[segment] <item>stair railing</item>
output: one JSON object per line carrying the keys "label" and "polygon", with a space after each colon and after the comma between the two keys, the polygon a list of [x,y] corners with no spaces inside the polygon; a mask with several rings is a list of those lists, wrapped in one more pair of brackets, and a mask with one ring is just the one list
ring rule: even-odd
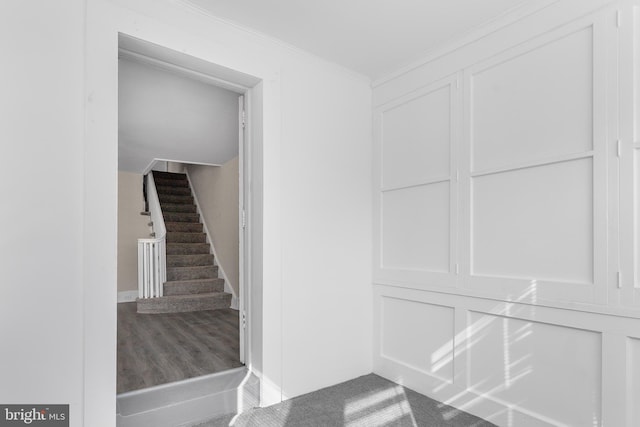
{"label": "stair railing", "polygon": [[145,176],[148,207],[149,211],[154,233],[154,238],[138,239],[138,298],[154,298],[163,296],[163,285],[166,280],[166,229],[152,172]]}

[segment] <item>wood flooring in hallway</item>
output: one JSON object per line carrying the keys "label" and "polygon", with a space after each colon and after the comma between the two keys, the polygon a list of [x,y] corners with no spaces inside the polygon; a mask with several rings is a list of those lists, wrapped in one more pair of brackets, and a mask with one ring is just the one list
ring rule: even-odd
{"label": "wood flooring in hallway", "polygon": [[182,313],[160,314],[137,314],[135,303],[119,303],[118,307],[117,320],[117,392],[121,393],[222,371],[242,366],[239,357],[239,324],[238,311],[230,309],[222,309]]}

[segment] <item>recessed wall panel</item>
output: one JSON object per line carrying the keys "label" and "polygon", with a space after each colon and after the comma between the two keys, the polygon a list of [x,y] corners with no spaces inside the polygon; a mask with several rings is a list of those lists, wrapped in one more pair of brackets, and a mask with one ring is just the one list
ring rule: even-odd
{"label": "recessed wall panel", "polygon": [[447,381],[453,381],[454,319],[454,308],[388,297],[383,297],[382,302],[381,335],[381,355],[394,361],[438,377]]}
{"label": "recessed wall panel", "polygon": [[636,404],[640,401],[640,339],[628,339],[628,352],[629,360],[628,364],[629,368],[630,394],[627,400],[628,404],[630,404],[631,420],[630,425],[635,426],[640,425],[640,405]]}
{"label": "recessed wall panel", "polygon": [[387,268],[421,270],[440,272],[449,272],[450,220],[449,181],[419,186],[384,192],[382,196],[382,267]]}
{"label": "recessed wall panel", "polygon": [[593,146],[593,29],[589,27],[488,67],[472,75],[472,148],[473,170],[477,171],[536,161],[556,156],[589,151]]}
{"label": "recessed wall panel", "polygon": [[434,179],[444,177],[449,175],[451,127],[450,111],[451,107],[450,94],[450,85],[441,88],[408,101],[384,112],[382,118],[382,163],[383,167],[382,178],[384,188],[412,185]]}
{"label": "recessed wall panel", "polygon": [[588,284],[593,283],[593,240],[594,236],[592,158],[581,159],[475,177],[472,183],[472,274],[476,275],[571,282]]}
{"label": "recessed wall panel", "polygon": [[580,426],[601,425],[601,334],[595,332],[475,312],[470,312],[467,330],[468,337],[469,387],[473,390],[521,409],[540,414],[563,425]]}

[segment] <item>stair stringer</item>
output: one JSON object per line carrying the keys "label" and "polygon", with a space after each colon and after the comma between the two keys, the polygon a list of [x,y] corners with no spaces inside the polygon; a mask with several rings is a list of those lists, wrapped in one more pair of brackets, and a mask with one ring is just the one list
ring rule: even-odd
{"label": "stair stringer", "polygon": [[214,265],[218,266],[218,276],[224,279],[224,292],[228,293],[232,295],[230,307],[235,310],[239,310],[239,300],[233,289],[229,284],[228,278],[224,270],[223,266],[218,263],[218,258],[214,244],[210,236],[211,236],[206,220],[202,212],[195,189],[192,182],[188,168],[185,168],[185,174],[187,178],[198,214],[203,225],[203,230],[206,236],[206,241],[210,246],[210,252],[214,257]]}

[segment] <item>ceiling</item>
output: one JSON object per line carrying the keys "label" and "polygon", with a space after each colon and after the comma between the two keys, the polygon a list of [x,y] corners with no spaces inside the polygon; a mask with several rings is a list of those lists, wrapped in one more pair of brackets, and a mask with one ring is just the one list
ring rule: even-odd
{"label": "ceiling", "polygon": [[429,51],[447,42],[461,38],[464,34],[504,14],[529,5],[549,3],[548,0],[333,0],[314,1],[308,0],[186,0],[190,3],[221,19],[253,29],[363,74],[374,80],[424,56]]}
{"label": "ceiling", "polygon": [[118,71],[119,76],[118,117],[118,170],[140,173],[146,172],[155,159],[166,159],[183,163],[223,164],[238,155],[239,128],[238,93],[221,88],[202,78],[187,76],[164,63],[154,62],[145,57],[133,55],[130,51],[121,50]]}

